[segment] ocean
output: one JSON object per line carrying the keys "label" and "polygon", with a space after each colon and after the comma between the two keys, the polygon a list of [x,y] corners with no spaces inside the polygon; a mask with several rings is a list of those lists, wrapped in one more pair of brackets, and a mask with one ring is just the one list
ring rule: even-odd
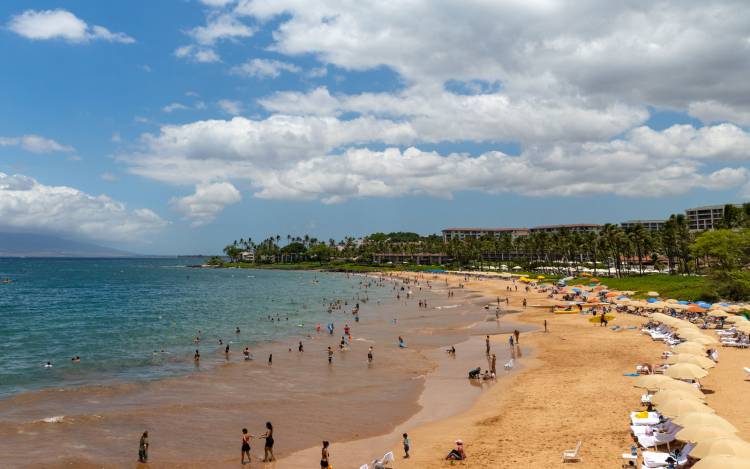
{"label": "ocean", "polygon": [[[156,379],[195,372],[193,353],[198,348],[202,355],[202,369],[222,362],[220,339],[238,354],[245,345],[274,341],[289,341],[308,333],[315,323],[327,324],[331,319],[326,307],[332,299],[341,298],[356,301],[362,277],[310,272],[237,269],[198,269],[185,266],[201,262],[197,259],[0,259],[0,279],[11,278],[13,283],[0,285],[0,399],[22,392],[47,388],[105,384]],[[387,293],[375,290],[368,293],[373,298]],[[70,361],[73,356],[80,356],[80,363]],[[52,369],[42,366],[48,361],[52,363]],[[200,344],[194,341],[200,330]]]}

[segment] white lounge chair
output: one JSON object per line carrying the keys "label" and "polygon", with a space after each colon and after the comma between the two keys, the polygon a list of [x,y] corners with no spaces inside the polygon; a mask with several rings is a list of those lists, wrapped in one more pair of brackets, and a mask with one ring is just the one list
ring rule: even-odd
{"label": "white lounge chair", "polygon": [[[650,468],[656,468],[663,467],[667,465],[666,459],[671,456],[670,453],[644,451],[642,453],[643,463],[643,467]],[[682,466],[686,464],[688,460],[688,455],[695,446],[692,444],[686,444],[677,455],[677,465]]]}
{"label": "white lounge chair", "polygon": [[369,469],[369,465],[368,464],[364,464],[358,469]]}
{"label": "white lounge chair", "polygon": [[750,368],[746,367],[743,367],[743,369],[746,373],[746,380],[749,379],[750,379]]}
{"label": "white lounge chair", "polygon": [[387,464],[393,462],[395,459],[393,452],[389,452],[385,454],[382,458],[373,460],[371,463],[372,469],[389,469]]}
{"label": "white lounge chair", "polygon": [[570,450],[566,450],[562,452],[562,462],[577,461],[581,460],[579,453],[582,443],[582,441],[578,441],[577,445],[576,445],[575,449]]}

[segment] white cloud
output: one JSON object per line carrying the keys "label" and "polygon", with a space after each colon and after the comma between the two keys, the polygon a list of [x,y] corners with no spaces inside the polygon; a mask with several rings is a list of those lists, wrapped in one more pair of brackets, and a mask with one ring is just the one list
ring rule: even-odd
{"label": "white cloud", "polygon": [[201,226],[214,220],[217,215],[222,212],[225,206],[239,202],[241,199],[241,193],[229,182],[222,182],[218,183],[209,183],[197,185],[193,194],[180,198],[172,198],[171,204],[188,219],[192,220],[192,226]]}
{"label": "white cloud", "polygon": [[298,73],[301,69],[293,64],[271,59],[260,59],[256,58],[248,61],[240,65],[231,68],[231,73],[238,75],[263,79],[266,78],[276,78],[283,72]]}
{"label": "white cloud", "polygon": [[200,0],[201,3],[207,6],[214,8],[218,8],[223,7],[230,4],[234,2],[236,0]]}
{"label": "white cloud", "polygon": [[7,26],[10,30],[24,37],[34,40],[41,40],[60,39],[75,43],[83,43],[95,40],[101,40],[128,44],[136,42],[133,38],[123,33],[113,32],[102,26],[96,25],[89,25],[69,11],[62,9],[54,10],[27,10],[20,14],[13,16]]}
{"label": "white cloud", "polygon": [[750,111],[750,43],[747,39],[750,10],[744,0],[716,0],[604,2],[597,0],[552,0],[522,1],[452,0],[441,2],[439,9],[431,0],[417,0],[398,4],[391,2],[360,2],[354,8],[348,0],[322,0],[312,3],[299,0],[242,0],[235,12],[253,17],[260,21],[279,20],[271,50],[291,56],[313,54],[325,62],[349,70],[369,70],[383,65],[392,69],[410,84],[441,84],[449,80],[500,82],[508,95],[532,95],[536,97],[579,96],[590,99],[685,109],[691,104],[712,100],[739,112]]}
{"label": "white cloud", "polygon": [[123,203],[113,200],[105,195],[93,196],[71,187],[44,185],[30,177],[0,173],[0,227],[50,233],[56,233],[97,240],[118,241],[146,240],[147,236],[164,228],[168,224],[150,209],[139,209],[131,210]]}
{"label": "white cloud", "polygon": [[242,102],[235,100],[224,99],[220,99],[217,103],[222,111],[233,116],[241,114],[242,110]]}
{"label": "white cloud", "polygon": [[114,174],[110,172],[105,172],[100,175],[101,179],[108,182],[113,182],[118,180],[118,177]]}
{"label": "white cloud", "polygon": [[70,152],[76,151],[73,147],[61,144],[53,140],[38,135],[31,134],[18,137],[0,137],[0,146],[19,146],[25,150],[35,153]]}
{"label": "white cloud", "polygon": [[662,131],[639,126],[621,138],[608,141],[530,143],[517,157],[498,152],[486,152],[476,156],[456,153],[447,155],[410,148],[403,152],[396,148],[377,151],[352,146],[375,141],[401,145],[413,142],[416,134],[408,122],[395,122],[368,117],[340,121],[334,117],[276,115],[260,121],[237,117],[229,121],[214,120],[161,128],[161,134],[143,136],[144,150],[140,153],[123,157],[133,173],[174,184],[202,184],[233,179],[248,181],[258,197],[290,199],[316,199],[331,203],[354,197],[413,195],[447,196],[456,191],[512,192],[529,196],[564,196],[597,193],[653,197],[683,193],[696,188],[726,190],[743,185],[748,179],[747,163],[750,159],[750,135],[739,127],[729,124],[698,128],[678,124]]}
{"label": "white cloud", "polygon": [[175,111],[183,110],[187,110],[191,108],[190,107],[181,103],[177,102],[174,102],[169,104],[162,107],[162,111],[166,113],[171,113]]}
{"label": "white cloud", "polygon": [[209,16],[206,26],[195,27],[188,32],[199,44],[206,45],[212,45],[218,41],[223,40],[232,40],[238,38],[245,38],[250,37],[255,33],[254,29],[244,24],[234,16],[230,14],[221,14]]}
{"label": "white cloud", "polygon": [[204,47],[198,47],[194,45],[186,45],[177,48],[173,53],[176,57],[200,63],[212,63],[221,61],[220,57],[213,49]]}
{"label": "white cloud", "polygon": [[688,110],[689,114],[705,122],[713,122],[726,121],[733,122],[744,125],[750,125],[750,108],[742,109],[718,102],[713,100],[690,103]]}

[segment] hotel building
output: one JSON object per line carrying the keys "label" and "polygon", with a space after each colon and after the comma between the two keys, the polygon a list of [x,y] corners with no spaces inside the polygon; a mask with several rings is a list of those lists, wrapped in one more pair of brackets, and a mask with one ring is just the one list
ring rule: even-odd
{"label": "hotel building", "polygon": [[498,238],[509,234],[512,238],[528,235],[529,231],[527,228],[447,228],[442,230],[443,241],[447,242],[453,239],[458,239],[462,241],[468,239],[478,239],[487,236]]}
{"label": "hotel building", "polygon": [[624,229],[632,228],[638,225],[642,225],[646,230],[651,231],[659,231],[663,229],[665,224],[666,220],[631,220],[624,222],[620,223],[620,227]]}
{"label": "hotel building", "polygon": [[[724,205],[715,205],[713,206],[706,206],[686,209],[685,211],[689,229],[692,230],[708,230],[713,229],[722,221],[724,214]],[[735,207],[742,208],[742,204],[734,204]]]}

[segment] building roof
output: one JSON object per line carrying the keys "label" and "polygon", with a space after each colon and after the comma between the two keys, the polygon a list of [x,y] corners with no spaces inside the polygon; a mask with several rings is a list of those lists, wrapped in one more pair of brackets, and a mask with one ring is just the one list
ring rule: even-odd
{"label": "building roof", "polygon": [[666,220],[661,219],[659,220],[630,220],[620,223],[623,224],[635,224],[656,223],[666,223]]}
{"label": "building roof", "polygon": [[580,223],[578,224],[567,224],[549,225],[545,225],[537,226],[530,228],[533,230],[537,229],[564,228],[586,227],[589,228],[597,228],[603,226],[599,224],[590,224]]}
{"label": "building roof", "polygon": [[464,228],[458,227],[452,227],[450,228],[446,228],[442,230],[443,232],[450,231],[474,231],[495,232],[499,232],[520,231],[527,231],[529,228],[492,228],[462,227]]}

